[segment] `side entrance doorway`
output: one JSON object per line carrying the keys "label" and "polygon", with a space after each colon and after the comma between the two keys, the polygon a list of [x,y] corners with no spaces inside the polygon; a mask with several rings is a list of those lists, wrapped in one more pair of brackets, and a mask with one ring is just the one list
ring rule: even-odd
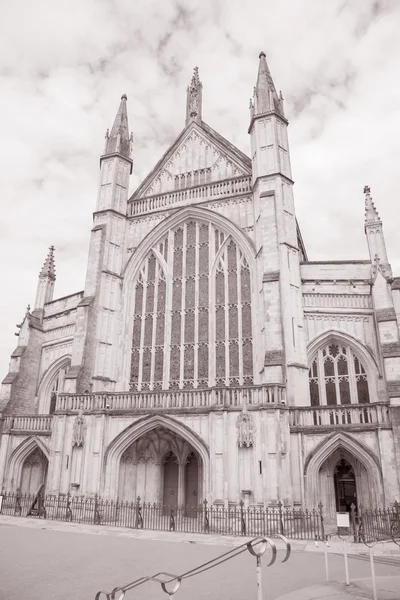
{"label": "side entrance doorway", "polygon": [[335,490],[336,508],[337,512],[350,512],[352,503],[355,505],[355,509],[357,512],[357,495],[356,480],[354,470],[350,463],[344,459],[341,459],[336,465],[334,472],[334,482]]}

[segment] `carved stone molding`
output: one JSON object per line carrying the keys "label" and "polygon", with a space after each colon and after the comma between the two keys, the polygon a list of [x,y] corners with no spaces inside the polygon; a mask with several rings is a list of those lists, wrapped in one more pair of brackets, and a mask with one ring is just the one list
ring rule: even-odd
{"label": "carved stone molding", "polygon": [[376,314],[377,320],[378,322],[395,321],[397,320],[396,314],[394,309],[392,308],[386,308],[384,309],[380,309],[376,310]]}
{"label": "carved stone molding", "polygon": [[336,321],[349,322],[369,322],[369,316],[353,315],[343,315],[313,314],[305,314],[305,319],[309,321],[333,321],[338,322]]}
{"label": "carved stone molding", "polygon": [[382,347],[382,353],[384,358],[387,358],[400,357],[400,343],[398,342],[394,342],[390,343],[382,344],[381,349]]}
{"label": "carved stone molding", "polygon": [[400,380],[395,380],[393,381],[387,382],[387,386],[388,392],[389,397],[400,397]]}
{"label": "carved stone molding", "polygon": [[279,281],[280,277],[280,272],[278,271],[273,271],[269,272],[265,272],[263,275],[263,283]]}
{"label": "carved stone molding", "polygon": [[265,352],[264,361],[264,366],[281,366],[283,363],[284,355],[283,350],[270,350],[272,351],[267,351]]}

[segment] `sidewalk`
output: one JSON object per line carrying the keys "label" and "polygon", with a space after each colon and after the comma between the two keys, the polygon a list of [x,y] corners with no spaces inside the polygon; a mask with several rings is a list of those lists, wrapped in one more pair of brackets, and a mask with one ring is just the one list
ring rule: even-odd
{"label": "sidewalk", "polygon": [[[354,580],[348,587],[344,584],[335,582],[328,583],[324,585],[315,585],[277,597],[275,600],[359,600],[369,600],[373,598],[371,579]],[[379,600],[400,600],[400,575],[398,576],[376,577],[377,593]]]}
{"label": "sidewalk", "polygon": [[[111,535],[117,537],[127,537],[150,540],[225,546],[239,546],[256,537],[231,536],[196,533],[187,533],[152,530],[144,530],[110,526],[39,519],[34,517],[20,517],[4,515],[0,515],[0,525],[8,525],[20,527],[29,527],[41,529],[51,529],[60,531],[81,532],[96,535]],[[321,553],[324,553],[324,543],[305,540],[290,540],[291,546],[293,550]],[[380,542],[373,549],[374,556],[386,556],[400,559],[400,547],[392,542]],[[369,549],[363,544],[357,544],[347,542],[347,555],[368,555]],[[343,541],[336,538],[330,540],[327,549],[328,553],[343,554]]]}

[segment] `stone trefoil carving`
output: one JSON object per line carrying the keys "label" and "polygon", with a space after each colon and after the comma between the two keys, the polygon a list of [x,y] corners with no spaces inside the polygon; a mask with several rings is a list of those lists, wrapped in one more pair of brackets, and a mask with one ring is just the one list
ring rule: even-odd
{"label": "stone trefoil carving", "polygon": [[239,448],[248,448],[254,446],[254,435],[255,427],[251,415],[247,411],[247,407],[244,403],[242,411],[239,415],[237,420],[238,436],[238,444]]}
{"label": "stone trefoil carving", "polygon": [[86,428],[86,424],[83,415],[83,408],[82,403],[75,421],[73,428],[73,435],[72,446],[83,447],[85,439]]}

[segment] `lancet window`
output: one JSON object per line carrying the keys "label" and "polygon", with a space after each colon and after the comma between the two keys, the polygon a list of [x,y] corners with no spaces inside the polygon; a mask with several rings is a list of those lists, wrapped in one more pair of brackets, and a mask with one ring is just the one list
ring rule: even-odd
{"label": "lancet window", "polygon": [[312,406],[325,405],[332,405],[358,403],[368,403],[370,400],[367,373],[361,361],[349,347],[341,344],[331,343],[319,349],[313,358],[310,365],[309,374],[310,402]]}
{"label": "lancet window", "polygon": [[245,385],[253,383],[253,359],[250,268],[243,253],[235,241],[210,223],[195,221],[187,221],[169,233],[159,244],[150,251],[141,268],[135,282],[131,374],[131,389],[178,389],[203,388],[216,385],[223,386]]}

